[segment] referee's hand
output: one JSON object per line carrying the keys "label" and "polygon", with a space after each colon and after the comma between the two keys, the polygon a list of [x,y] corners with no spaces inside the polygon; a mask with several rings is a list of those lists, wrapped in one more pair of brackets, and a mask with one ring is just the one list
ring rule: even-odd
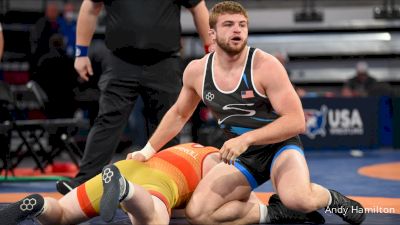
{"label": "referee's hand", "polygon": [[76,57],[75,60],[74,66],[80,77],[82,79],[86,81],[90,80],[89,79],[89,76],[91,76],[93,75],[93,71],[90,59],[88,59],[90,58],[86,56],[84,57]]}

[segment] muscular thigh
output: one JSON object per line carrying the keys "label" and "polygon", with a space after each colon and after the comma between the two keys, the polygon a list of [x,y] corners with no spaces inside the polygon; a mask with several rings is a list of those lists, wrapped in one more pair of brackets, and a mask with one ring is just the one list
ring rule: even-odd
{"label": "muscular thigh", "polygon": [[235,200],[246,200],[250,197],[251,189],[245,177],[238,169],[233,166],[228,165],[223,163],[220,163],[209,172],[200,182],[198,186],[193,194],[188,206],[189,207],[194,207],[203,210],[208,211],[212,211],[218,208],[222,205],[228,202]]}
{"label": "muscular thigh", "polygon": [[62,217],[63,217],[62,221],[64,222],[68,222],[70,224],[76,224],[82,222],[88,218],[88,217],[82,209],[78,200],[77,191],[77,189],[74,189],[66,195],[62,197],[59,201],[59,205],[63,208],[63,212]]}
{"label": "muscular thigh", "polygon": [[276,159],[272,167],[271,179],[275,190],[282,196],[293,196],[288,194],[297,193],[306,193],[307,189],[309,191],[310,179],[308,167],[306,161],[304,157],[298,150],[288,149],[281,153]]}

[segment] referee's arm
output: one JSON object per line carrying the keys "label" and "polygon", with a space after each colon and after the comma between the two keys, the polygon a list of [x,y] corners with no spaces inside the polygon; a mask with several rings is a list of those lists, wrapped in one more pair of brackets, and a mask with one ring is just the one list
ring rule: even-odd
{"label": "referee's arm", "polygon": [[88,56],[88,48],[90,44],[94,34],[97,24],[97,20],[100,13],[103,7],[103,2],[96,0],[83,0],[79,13],[79,16],[77,22],[76,47],[76,57],[74,66],[79,75],[83,80],[88,81],[89,79],[88,75],[93,75],[93,71],[90,60]]}
{"label": "referee's arm", "polygon": [[212,41],[208,33],[210,29],[209,26],[209,13],[204,0],[200,2],[195,6],[189,9],[193,17],[194,22],[198,33],[201,40],[204,45],[206,53],[208,53],[212,44]]}

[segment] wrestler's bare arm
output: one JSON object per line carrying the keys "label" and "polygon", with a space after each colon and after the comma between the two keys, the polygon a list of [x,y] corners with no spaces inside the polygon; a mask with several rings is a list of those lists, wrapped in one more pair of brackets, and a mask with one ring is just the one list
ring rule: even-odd
{"label": "wrestler's bare arm", "polygon": [[195,7],[189,9],[192,15],[196,28],[197,31],[202,42],[205,46],[209,46],[212,44],[212,40],[210,38],[208,34],[209,28],[210,30],[208,23],[209,13],[204,0],[198,3]]}
{"label": "wrestler's bare arm", "polygon": [[258,51],[254,63],[254,77],[257,89],[268,97],[276,113],[281,116],[278,119],[264,127],[247,133],[250,144],[254,145],[276,143],[285,140],[298,134],[304,132],[305,126],[305,120],[301,102],[292,85],[289,79],[285,69],[276,58],[264,52]]}
{"label": "wrestler's bare arm", "polygon": [[158,127],[152,136],[149,141],[154,149],[157,151],[180,132],[184,125],[188,120],[191,116],[196,108],[201,98],[198,91],[199,84],[198,84],[201,79],[198,79],[202,76],[203,66],[203,62],[204,58],[199,60],[195,60],[189,64],[186,68],[184,72],[183,79],[183,86],[176,102],[169,110],[165,115],[161,121]]}
{"label": "wrestler's bare arm", "polygon": [[286,71],[276,58],[259,50],[256,54],[253,67],[254,82],[257,90],[268,97],[275,111],[280,117],[267,125],[226,141],[220,150],[223,161],[230,164],[242,153],[247,150],[250,145],[262,145],[281,142],[303,132],[305,128],[305,119],[300,100],[289,80]]}

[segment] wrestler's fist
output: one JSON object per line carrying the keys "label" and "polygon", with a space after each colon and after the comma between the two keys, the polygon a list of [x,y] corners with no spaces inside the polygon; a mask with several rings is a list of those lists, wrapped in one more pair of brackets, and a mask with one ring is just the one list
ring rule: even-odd
{"label": "wrestler's fist", "polygon": [[219,151],[220,152],[222,161],[227,164],[231,164],[233,165],[237,157],[238,157],[244,152],[248,149],[249,146],[246,141],[244,141],[241,136],[234,138],[230,139],[224,143],[222,147]]}

